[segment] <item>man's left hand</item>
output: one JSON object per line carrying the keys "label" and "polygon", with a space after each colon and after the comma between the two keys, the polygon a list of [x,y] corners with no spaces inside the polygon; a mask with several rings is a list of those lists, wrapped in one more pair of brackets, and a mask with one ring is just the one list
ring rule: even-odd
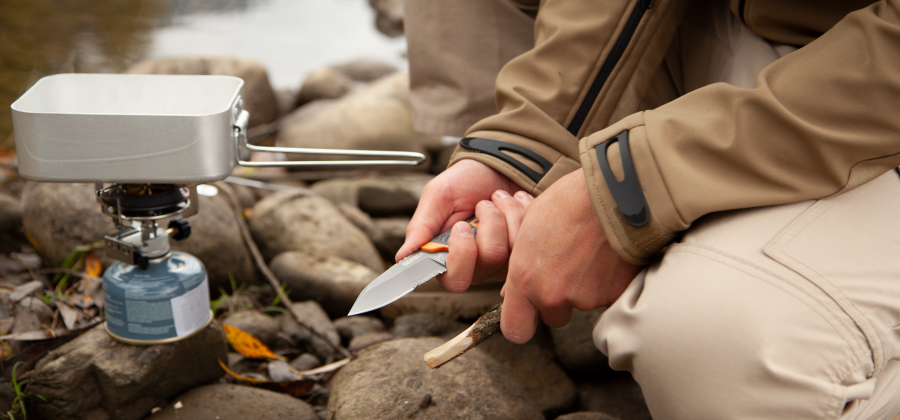
{"label": "man's left hand", "polygon": [[538,316],[550,327],[562,327],[568,323],[572,315],[572,308],[584,311],[611,304],[620,296],[642,267],[629,264],[618,257],[609,244],[589,198],[583,171],[577,170],[559,180],[529,205],[516,235],[510,256],[507,280],[503,288],[504,305],[501,317],[501,329],[507,340],[520,344],[528,341],[535,332]]}

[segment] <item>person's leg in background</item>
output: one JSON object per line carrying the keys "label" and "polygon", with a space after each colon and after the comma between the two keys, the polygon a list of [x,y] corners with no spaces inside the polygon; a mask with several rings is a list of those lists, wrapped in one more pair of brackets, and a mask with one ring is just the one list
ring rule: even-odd
{"label": "person's leg in background", "polygon": [[415,129],[425,133],[461,137],[473,123],[497,112],[493,94],[497,74],[508,61],[534,46],[534,15],[537,11],[538,0],[404,0],[404,21],[410,64],[411,99]]}

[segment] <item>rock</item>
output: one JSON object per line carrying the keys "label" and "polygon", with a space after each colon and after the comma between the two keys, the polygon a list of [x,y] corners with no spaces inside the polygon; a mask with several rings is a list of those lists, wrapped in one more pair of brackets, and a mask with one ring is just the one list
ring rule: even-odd
{"label": "rock", "polygon": [[394,319],[401,316],[426,312],[438,314],[453,319],[464,319],[473,321],[488,311],[495,305],[502,302],[499,292],[502,286],[501,282],[490,280],[475,286],[471,286],[465,293],[452,293],[443,289],[437,281],[431,280],[417,287],[414,291],[392,303],[380,309],[380,313],[383,317]]}
{"label": "rock", "polygon": [[222,323],[241,329],[259,340],[264,344],[271,347],[275,341],[276,335],[280,329],[279,322],[267,315],[257,311],[251,310],[236,312],[228,316]]}
{"label": "rock", "polygon": [[304,353],[294,359],[290,361],[290,366],[297,370],[302,371],[313,369],[321,366],[321,361],[314,355],[310,353]]}
{"label": "rock", "polygon": [[384,331],[382,332],[374,332],[363,334],[353,338],[350,342],[348,348],[351,351],[355,352],[375,344],[385,341],[391,340],[395,337],[389,332]]}
{"label": "rock", "polygon": [[433,336],[448,339],[454,337],[467,328],[469,326],[462,323],[438,314],[424,312],[415,314],[400,316],[394,322],[394,333],[396,338],[421,337]]}
{"label": "rock", "polygon": [[378,272],[383,270],[383,264],[373,244],[365,234],[341,215],[339,210],[327,200],[321,197],[294,192],[278,192],[265,197],[254,206],[249,222],[249,228],[264,257],[268,260],[283,252],[290,251],[301,251],[311,254],[336,256],[363,264]]}
{"label": "rock", "polygon": [[259,63],[251,60],[234,58],[221,57],[217,58],[160,58],[146,59],[136,64],[125,72],[131,74],[172,74],[195,75],[222,75],[239,77],[244,80],[242,95],[245,110],[250,113],[249,128],[275,121],[279,115],[279,111],[275,94],[270,84],[265,67]]}
{"label": "rock", "polygon": [[354,338],[361,335],[374,332],[382,332],[386,330],[383,322],[376,318],[366,316],[358,315],[356,316],[339,318],[334,320],[333,323],[339,333],[343,342],[348,343]]}
{"label": "rock", "polygon": [[[413,130],[409,97],[408,74],[399,72],[375,82],[368,88],[332,101],[314,101],[294,111],[285,118],[278,136],[280,143],[287,147],[366,150],[410,151],[424,153],[428,150],[440,147],[440,140],[437,136],[418,133]],[[347,160],[345,156],[287,155],[290,160]],[[426,162],[416,166],[399,166],[390,168],[422,172],[430,170],[430,164]],[[371,171],[371,165],[364,168]],[[306,108],[313,107],[313,111]]]}
{"label": "rock", "polygon": [[574,405],[578,396],[576,386],[561,368],[549,358],[546,352],[538,345],[540,337],[536,337],[524,345],[513,344],[505,339],[501,333],[479,345],[479,348],[509,370],[525,389],[531,399],[541,410],[547,418],[552,418],[561,413],[568,412]]}
{"label": "rock", "polygon": [[527,393],[507,369],[476,348],[457,360],[439,369],[431,369],[423,362],[422,355],[443,343],[440,338],[412,338],[383,342],[361,351],[359,357],[337,372],[333,380],[328,407],[328,419],[347,420],[381,418],[400,418],[419,419],[442,418],[492,419],[543,419],[540,409],[531,401]]}
{"label": "rock", "polygon": [[558,417],[557,416],[556,420],[620,420],[601,412],[579,412],[566,414]]}
{"label": "rock", "polygon": [[407,217],[395,217],[391,218],[377,218],[372,220],[375,227],[375,235],[372,239],[382,258],[388,261],[393,261],[395,256],[405,241],[406,230],[411,218]]}
{"label": "rock", "polygon": [[330,68],[325,68],[314,71],[307,76],[303,83],[297,96],[296,106],[298,107],[315,100],[324,99],[338,99],[353,91],[355,87],[354,81],[343,72]]}
{"label": "rock", "polygon": [[64,420],[75,419],[96,408],[102,409],[110,419],[135,420],[148,416],[152,408],[163,404],[169,399],[190,388],[217,380],[224,374],[217,360],[227,360],[227,346],[224,333],[220,325],[215,322],[195,336],[169,344],[148,346],[127,345],[113,340],[100,324],[51,352],[38,362],[30,379],[27,391],[44,396],[48,402],[35,404],[38,417]]}
{"label": "rock", "polygon": [[180,395],[174,400],[182,403],[180,409],[174,409],[174,403],[168,404],[159,412],[147,418],[154,420],[212,420],[217,419],[240,420],[319,420],[311,405],[301,400],[284,394],[252,387],[230,384],[214,384],[195,388]]}
{"label": "rock", "polygon": [[572,377],[586,377],[595,376],[600,373],[613,371],[608,364],[608,358],[599,351],[594,343],[592,334],[594,321],[606,308],[598,308],[587,312],[574,310],[571,321],[564,327],[550,329],[555,354],[559,363]]}
{"label": "rock", "polygon": [[293,299],[302,300],[314,300],[321,304],[330,317],[335,318],[346,316],[360,293],[369,283],[377,277],[378,273],[366,266],[340,257],[315,255],[297,251],[281,253],[271,261],[270,267],[275,276],[287,285]]}
{"label": "rock", "polygon": [[367,235],[370,239],[374,239],[378,234],[374,221],[369,215],[353,205],[344,202],[340,202],[336,205],[344,216]]}
{"label": "rock", "polygon": [[[564,371],[549,358],[537,343],[541,342],[541,337],[537,336],[524,345],[517,345],[509,342],[499,334],[476,347],[493,358],[507,369],[523,386],[530,398],[548,418],[565,411],[573,405],[577,397],[577,390],[574,383],[567,377]],[[440,337],[443,342],[457,335],[470,326],[440,315],[429,313],[401,316],[395,320],[394,326],[396,338],[435,336]],[[467,354],[456,360],[467,357]]]}
{"label": "rock", "polygon": [[267,364],[267,369],[268,377],[274,382],[290,382],[300,380],[301,376],[294,372],[289,364],[282,360],[270,360]]}
{"label": "rock", "polygon": [[376,177],[356,178],[337,178],[319,182],[310,187],[314,192],[337,205],[344,204],[357,207],[369,215],[382,216],[395,216],[400,215],[411,216],[415,211],[423,189],[434,176],[421,174],[408,174],[404,175],[384,175]]}
{"label": "rock", "polygon": [[376,26],[379,31],[390,37],[395,37],[403,35],[404,31],[403,18],[403,0],[369,0],[370,4],[376,12]]}
{"label": "rock", "polygon": [[22,225],[23,211],[23,207],[19,199],[6,194],[0,193],[0,252],[4,253],[20,251],[22,246],[28,243]]}
{"label": "rock", "polygon": [[605,413],[620,420],[653,420],[646,405],[640,388],[628,372],[621,372],[605,378],[577,384],[579,394],[578,411],[592,411]]}
{"label": "rock", "polygon": [[331,67],[355,81],[362,82],[372,82],[399,71],[395,66],[380,61],[368,59],[359,59]]}
{"label": "rock", "polygon": [[[23,199],[24,213],[23,218],[24,226],[43,250],[47,266],[59,267],[75,246],[88,244],[103,240],[103,236],[115,232],[115,226],[111,218],[102,214],[95,199],[93,184],[37,183],[29,183],[24,192]],[[212,293],[217,296],[219,287],[230,291],[229,272],[233,275],[239,284],[249,283],[255,281],[254,269],[249,252],[245,246],[230,203],[225,195],[221,193],[213,197],[199,196],[200,212],[188,219],[192,228],[191,236],[183,241],[171,241],[171,249],[189,253],[201,260],[206,268]],[[98,252],[105,268],[115,261]],[[213,184],[221,189],[230,187],[223,183]]]}
{"label": "rock", "polygon": [[[311,334],[295,320],[291,313],[285,313],[277,316],[282,333],[286,335],[295,343],[295,347],[303,348],[315,354],[318,358],[326,363],[332,362],[339,356],[330,345],[318,337]],[[294,307],[299,311],[305,324],[311,328],[334,345],[340,345],[339,335],[327,315],[319,304],[313,301],[294,303]]]}
{"label": "rock", "polygon": [[231,190],[229,185],[221,181],[211,184],[221,191],[215,196],[199,196],[199,212],[188,219],[192,228],[191,236],[183,241],[171,241],[171,249],[192,254],[203,262],[209,277],[210,286],[213,296],[217,296],[220,288],[230,292],[231,288],[229,274],[234,277],[238,285],[257,283],[255,268],[250,253],[245,244],[228,195]]}

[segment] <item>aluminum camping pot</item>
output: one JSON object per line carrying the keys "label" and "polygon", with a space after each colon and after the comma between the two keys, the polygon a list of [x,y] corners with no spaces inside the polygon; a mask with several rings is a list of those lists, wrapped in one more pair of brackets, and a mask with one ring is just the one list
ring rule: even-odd
{"label": "aluminum camping pot", "polygon": [[210,306],[207,272],[202,263],[195,256],[180,252],[172,252],[171,257],[161,262],[151,263],[145,271],[134,265],[116,262],[107,269],[103,277],[104,303],[107,330],[114,339],[131,344],[151,345],[172,342],[192,336],[210,324],[213,318]]}

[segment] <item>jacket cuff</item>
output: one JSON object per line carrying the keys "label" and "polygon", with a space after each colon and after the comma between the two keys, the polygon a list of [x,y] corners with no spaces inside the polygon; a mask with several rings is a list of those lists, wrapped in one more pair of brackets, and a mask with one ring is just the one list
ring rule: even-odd
{"label": "jacket cuff", "polygon": [[[609,127],[583,139],[579,143],[580,157],[590,197],[611,246],[622,259],[633,264],[648,264],[653,256],[661,251],[677,237],[677,232],[687,229],[688,225],[679,217],[650,150],[644,125],[643,112],[632,115]],[[628,175],[636,176],[637,182],[634,186],[632,201],[643,199],[644,209],[648,214],[635,220],[633,211],[627,210],[624,215],[617,202],[599,161],[598,157],[604,157],[615,183],[624,185],[631,182]],[[633,171],[622,160],[624,144],[628,145]],[[627,142],[615,141],[623,132],[627,132]],[[618,192],[618,199],[623,202],[622,193]]]}
{"label": "jacket cuff", "polygon": [[450,166],[463,159],[472,159],[485,164],[512,180],[525,191],[537,196],[560,178],[580,168],[581,163],[542,143],[511,133],[499,131],[477,131],[466,134],[468,138],[488,139],[521,147],[538,155],[551,164],[546,170],[538,163],[521,154],[510,151],[504,150],[503,153],[528,168],[537,174],[537,180],[517,168],[513,165],[487,153],[458,146],[450,160]]}

